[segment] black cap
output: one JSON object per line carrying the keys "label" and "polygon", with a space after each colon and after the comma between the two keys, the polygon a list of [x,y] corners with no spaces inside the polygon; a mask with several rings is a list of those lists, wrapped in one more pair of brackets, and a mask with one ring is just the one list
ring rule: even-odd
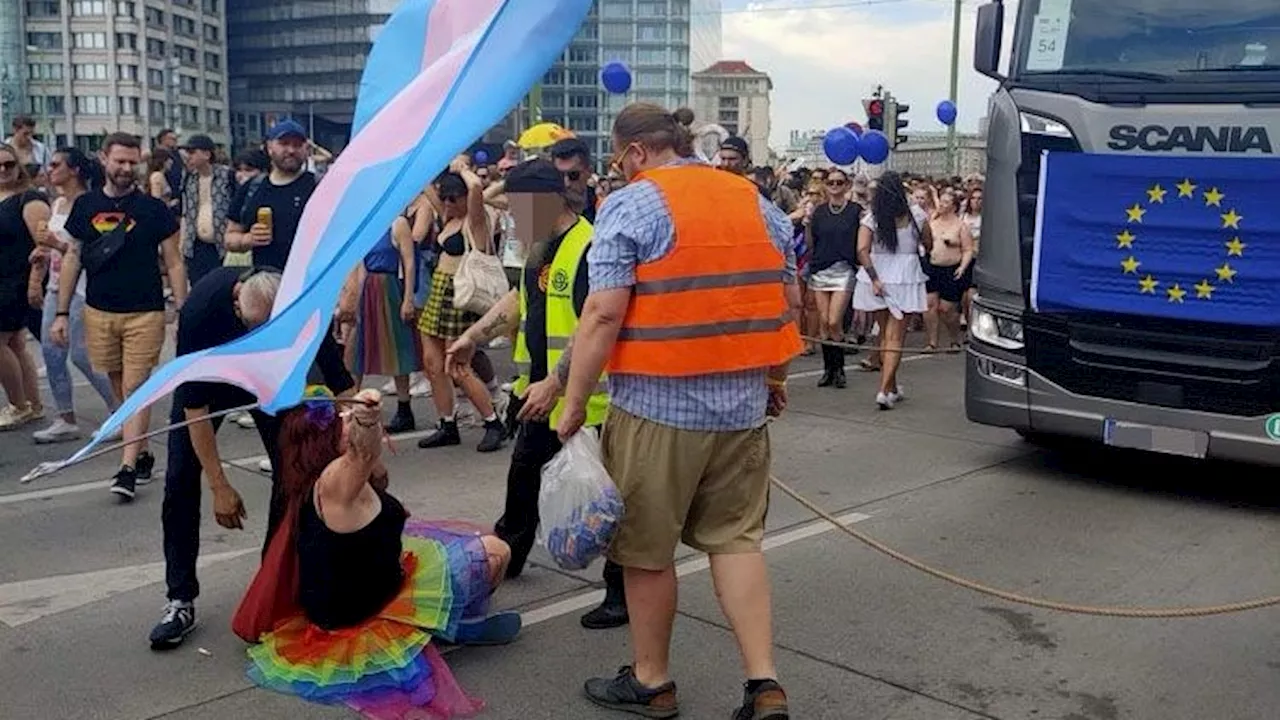
{"label": "black cap", "polygon": [[739,136],[733,136],[724,140],[720,145],[720,149],[725,150],[729,150],[737,152],[745,158],[749,158],[750,154],[749,147],[745,139]]}
{"label": "black cap", "polygon": [[190,137],[186,143],[182,145],[182,148],[188,150],[202,150],[212,152],[216,150],[216,146],[212,139],[206,135],[195,135]]}
{"label": "black cap", "polygon": [[549,151],[550,157],[562,159],[577,156],[582,156],[589,165],[591,155],[589,147],[583,139],[575,137],[569,137],[557,141],[550,147]]}
{"label": "black cap", "polygon": [[554,194],[565,194],[565,183],[562,175],[551,161],[543,159],[533,159],[517,165],[508,172],[504,180],[505,189],[507,193]]}

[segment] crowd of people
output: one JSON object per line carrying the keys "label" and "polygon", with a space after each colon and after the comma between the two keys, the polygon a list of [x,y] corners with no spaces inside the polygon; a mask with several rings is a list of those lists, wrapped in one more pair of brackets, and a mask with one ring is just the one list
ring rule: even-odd
{"label": "crowd of people", "polygon": [[[506,644],[521,630],[519,614],[488,612],[487,599],[502,582],[521,576],[536,538],[541,470],[576,431],[596,433],[627,509],[604,566],[605,600],[581,619],[587,629],[630,626],[635,661],[617,674],[587,681],[584,692],[598,705],[662,719],[679,713],[668,657],[675,606],[674,552],[680,542],[709,553],[718,597],[737,637],[747,678],[738,720],[781,720],[789,715],[772,656],[769,586],[761,549],[769,483],[768,417],[784,412],[789,361],[822,348],[825,387],[845,387],[845,347],[877,336],[878,351],[860,367],[882,373],[876,402],[889,410],[903,397],[896,375],[904,333],[921,316],[934,349],[944,328],[957,349],[980,231],[981,178],[935,182],[887,173],[873,180],[834,167],[783,171],[753,166],[745,141],[729,137],[712,167],[692,150],[692,113],[636,103],[620,113],[613,129],[614,154],[601,174],[587,144],[571,136],[531,154],[511,143],[496,163],[461,154],[404,209],[349,278],[337,302],[334,326],[316,356],[305,401],[278,416],[227,412],[254,403],[249,393],[227,383],[187,382],[174,394],[167,445],[162,520],[168,603],[149,639],[155,649],[176,648],[195,629],[202,476],[219,525],[242,529],[246,511],[219,458],[216,434],[224,421],[259,431],[273,482],[263,562],[236,615],[234,631],[250,643],[250,676],[266,687],[351,706],[373,717],[400,717],[415,707],[462,715],[478,707],[453,681],[435,644]],[[332,159],[291,119],[269,129],[262,147],[228,160],[208,137],[162,132],[148,152],[132,135],[109,134],[95,158],[75,148],[44,148],[19,117],[10,144],[0,145],[0,380],[8,401],[0,415],[0,430],[17,430],[44,418],[36,363],[27,351],[27,333],[39,339],[57,416],[32,439],[49,444],[82,437],[71,393],[69,359],[112,410],[147,378],[160,360],[168,315],[175,315],[178,356],[228,343],[267,322],[304,208],[319,180],[309,168]],[[492,527],[415,520],[392,493],[380,456],[382,435],[418,429],[411,399],[426,395],[435,406],[436,426],[417,443],[424,450],[461,444],[462,398],[483,432],[476,450],[493,453],[514,440],[504,507]],[[156,468],[143,436],[151,422],[144,411],[125,423],[121,464],[110,491],[129,502]],[[457,291],[474,253],[500,258],[507,294],[482,306]],[[505,384],[485,351],[510,345],[518,376]],[[382,424],[383,393],[396,395],[396,412]],[[361,390],[369,375],[391,379],[383,391]]]}

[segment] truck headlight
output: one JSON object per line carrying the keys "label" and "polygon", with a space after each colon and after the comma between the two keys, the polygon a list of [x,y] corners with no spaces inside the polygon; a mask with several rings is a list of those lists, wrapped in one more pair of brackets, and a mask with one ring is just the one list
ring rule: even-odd
{"label": "truck headlight", "polygon": [[981,342],[1008,350],[1020,350],[1024,349],[1023,327],[1020,321],[1010,317],[998,315],[977,306],[972,307],[969,329],[973,338]]}
{"label": "truck headlight", "polygon": [[1073,134],[1067,126],[1056,120],[1025,111],[1020,111],[1020,120],[1021,132],[1027,134],[1042,135],[1063,138],[1074,138]]}

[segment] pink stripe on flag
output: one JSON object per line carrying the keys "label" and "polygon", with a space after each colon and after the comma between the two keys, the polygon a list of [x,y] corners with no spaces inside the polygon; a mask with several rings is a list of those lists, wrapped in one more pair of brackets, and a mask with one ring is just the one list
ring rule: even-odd
{"label": "pink stripe on flag", "polygon": [[146,406],[173,392],[183,383],[199,381],[216,382],[230,382],[254,393],[263,405],[269,404],[275,397],[284,380],[292,371],[305,346],[315,338],[318,330],[320,313],[314,311],[290,347],[273,350],[250,351],[233,355],[206,355],[176,373],[153,392],[150,397],[142,406]]}
{"label": "pink stripe on flag", "polygon": [[427,23],[424,52],[421,66],[424,70],[447,53],[454,43],[488,22],[505,0],[438,0],[432,7]]}
{"label": "pink stripe on flag", "polygon": [[478,36],[474,36],[467,44],[457,46],[388,103],[345,148],[314,192],[303,213],[290,255],[297,258],[307,258],[306,264],[288,263],[274,307],[281,310],[297,299],[312,258],[340,202],[362,170],[382,162],[399,158],[417,145],[439,112],[461,69],[473,54]]}

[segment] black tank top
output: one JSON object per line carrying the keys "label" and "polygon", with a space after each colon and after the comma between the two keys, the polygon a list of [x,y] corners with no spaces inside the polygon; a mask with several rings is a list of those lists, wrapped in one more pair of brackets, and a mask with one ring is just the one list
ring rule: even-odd
{"label": "black tank top", "polygon": [[402,504],[391,495],[378,490],[382,506],[381,512],[367,525],[353,533],[337,533],[327,527],[314,508],[314,489],[300,509],[298,540],[300,603],[309,620],[320,627],[331,630],[356,626],[376,615],[398,594],[404,580],[400,560],[402,547],[401,538],[407,514]]}

